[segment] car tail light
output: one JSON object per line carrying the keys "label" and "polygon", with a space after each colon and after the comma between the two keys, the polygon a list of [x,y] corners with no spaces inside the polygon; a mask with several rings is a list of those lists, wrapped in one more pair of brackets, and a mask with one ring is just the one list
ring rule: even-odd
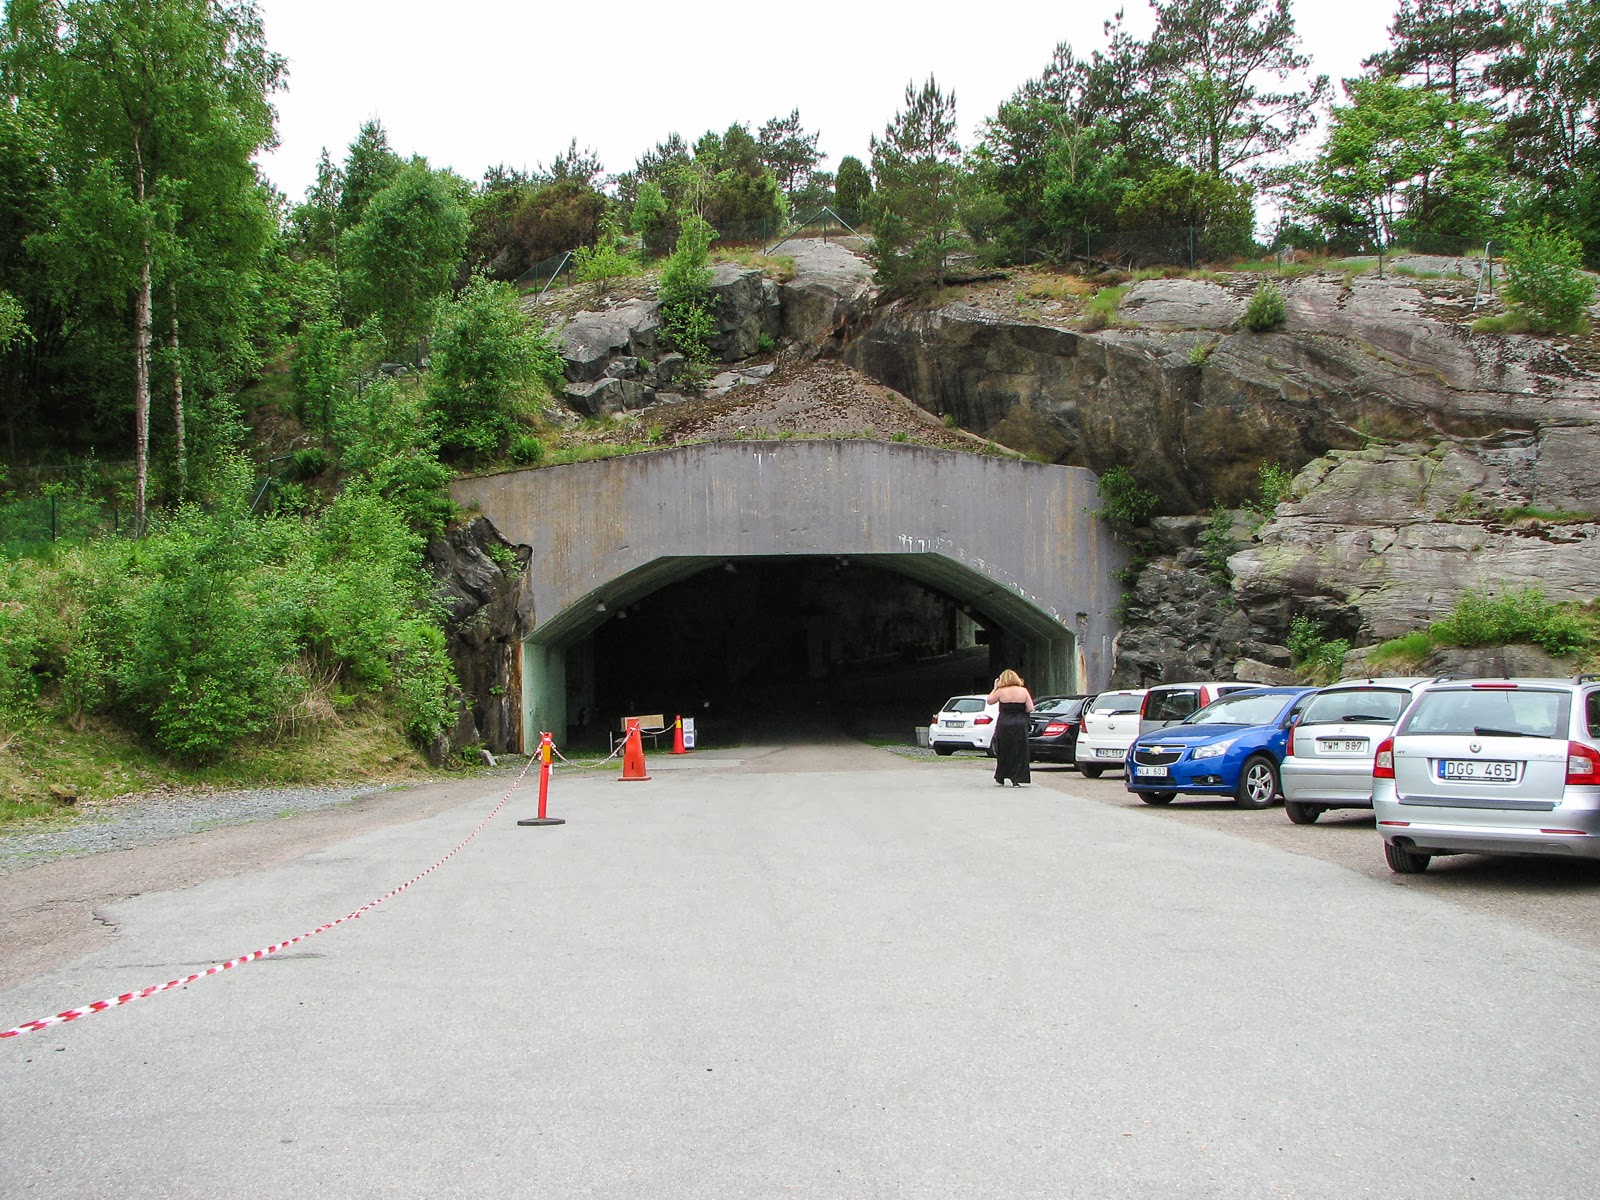
{"label": "car tail light", "polygon": [[1517,690],[1517,684],[1507,682],[1503,683],[1497,682],[1482,682],[1480,683],[1474,683],[1469,686],[1474,690]]}
{"label": "car tail light", "polygon": [[1141,705],[1139,709],[1141,720],[1145,718],[1151,699],[1151,693],[1147,691],[1145,695],[1141,700]]}
{"label": "car tail light", "polygon": [[1567,761],[1566,784],[1571,785],[1600,785],[1600,754],[1590,747],[1577,741],[1569,741]]}
{"label": "car tail light", "polygon": [[985,725],[993,723],[993,718],[988,716],[980,716],[974,719],[974,725]]}
{"label": "car tail light", "polygon": [[1374,759],[1373,774],[1374,779],[1395,779],[1394,760],[1394,740],[1392,736],[1383,740],[1377,748]]}
{"label": "car tail light", "polygon": [[1042,732],[1045,735],[1058,735],[1072,728],[1071,723],[1065,722],[1052,722],[1046,726]]}
{"label": "car tail light", "polygon": [[1295,740],[1296,724],[1291,723],[1288,728],[1285,752],[1285,757],[1295,755]]}

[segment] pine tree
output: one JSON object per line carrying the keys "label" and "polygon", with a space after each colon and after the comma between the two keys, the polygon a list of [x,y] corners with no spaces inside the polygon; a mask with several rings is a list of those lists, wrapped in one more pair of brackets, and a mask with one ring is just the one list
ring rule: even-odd
{"label": "pine tree", "polygon": [[885,283],[917,282],[932,279],[942,284],[958,221],[959,144],[956,138],[956,95],[943,93],[931,75],[920,90],[908,83],[904,107],[886,127],[883,137],[871,139],[873,172],[878,184],[873,206],[876,224],[872,253],[878,278]]}

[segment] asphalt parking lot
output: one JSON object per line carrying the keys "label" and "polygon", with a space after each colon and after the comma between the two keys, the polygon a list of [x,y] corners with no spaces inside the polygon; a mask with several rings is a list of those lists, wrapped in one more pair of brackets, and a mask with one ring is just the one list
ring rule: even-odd
{"label": "asphalt parking lot", "polygon": [[[1435,858],[1425,874],[1399,877],[1387,868],[1371,810],[1331,810],[1311,826],[1296,826],[1288,820],[1281,803],[1264,810],[1243,810],[1229,801],[1180,797],[1168,806],[1148,806],[1125,789],[1119,775],[1089,781],[1070,768],[1036,764],[1033,768],[1034,783],[1146,814],[1149,819],[1218,831],[1333,864],[1396,887],[1410,889],[1600,950],[1600,863],[1574,860],[1499,858],[1471,855]],[[1305,914],[1309,920],[1329,915],[1308,904]]]}
{"label": "asphalt parking lot", "polygon": [[[1580,1033],[1600,976],[1593,943],[1542,930],[1530,920],[1462,902],[1447,872],[1401,883],[1277,844],[1281,837],[1357,849],[1370,828],[1290,826],[1282,814],[1182,804],[1151,810],[1107,781],[1040,770],[1031,789],[995,789],[987,760],[914,761],[857,744],[651,760],[651,781],[622,783],[600,771],[558,772],[551,804],[563,827],[518,828],[534,801],[525,791],[454,858],[369,914],[256,964],[0,1045],[0,1128],[24,1131],[0,1158],[0,1195],[69,1197],[697,1196],[1497,1198],[1600,1195],[1600,1167],[1589,1154],[1600,1066]],[[174,882],[96,910],[114,934],[98,948],[0,993],[0,1026],[184,973],[315,926],[418,874],[482,823],[497,795],[468,781],[450,806],[228,875]]]}

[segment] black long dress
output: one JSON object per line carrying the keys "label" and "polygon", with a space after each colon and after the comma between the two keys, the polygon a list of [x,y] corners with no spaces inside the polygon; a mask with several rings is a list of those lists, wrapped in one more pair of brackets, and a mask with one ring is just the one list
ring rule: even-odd
{"label": "black long dress", "polygon": [[1008,779],[1015,785],[1031,783],[1028,756],[1028,742],[1029,722],[1027,704],[1019,702],[1003,702],[998,705],[999,711],[992,746],[996,761],[995,781],[998,785]]}

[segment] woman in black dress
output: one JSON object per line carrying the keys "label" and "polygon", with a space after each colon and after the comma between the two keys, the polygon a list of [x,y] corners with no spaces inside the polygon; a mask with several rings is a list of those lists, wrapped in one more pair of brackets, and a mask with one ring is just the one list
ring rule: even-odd
{"label": "woman in black dress", "polygon": [[1029,714],[1034,708],[1033,698],[1016,671],[1006,668],[995,682],[995,688],[986,698],[988,703],[998,704],[999,712],[992,743],[992,748],[996,761],[995,784],[1002,787],[1007,779],[1016,787],[1031,783],[1028,759]]}

